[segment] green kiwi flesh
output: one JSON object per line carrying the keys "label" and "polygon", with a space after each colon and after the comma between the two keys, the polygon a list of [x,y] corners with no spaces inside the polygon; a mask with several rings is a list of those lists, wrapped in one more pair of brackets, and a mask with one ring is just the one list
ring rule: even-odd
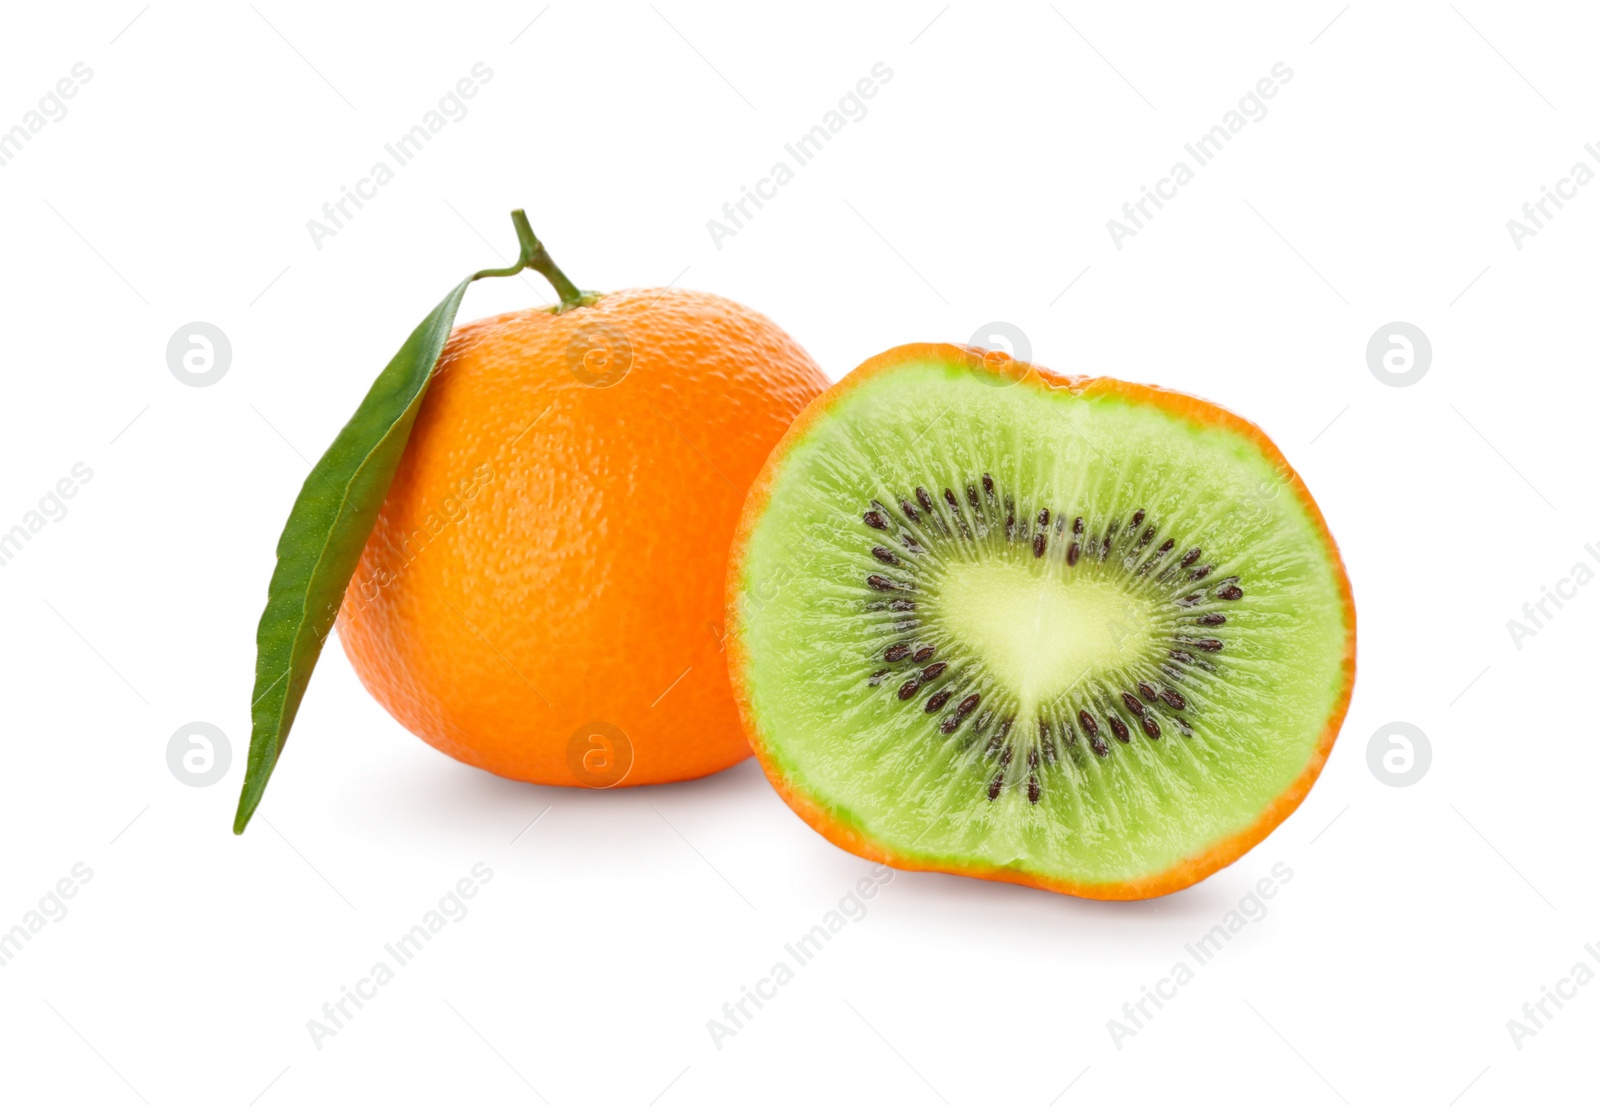
{"label": "green kiwi flesh", "polygon": [[1147,882],[1248,831],[1320,761],[1349,695],[1353,617],[1341,563],[1314,507],[1280,459],[1240,426],[1149,401],[1140,391],[1086,390],[1067,378],[1016,382],[973,361],[921,349],[823,397],[773,456],[759,505],[749,506],[731,589],[735,685],[767,771],[848,835],[914,866],[974,874],[1007,871],[1064,891]]}

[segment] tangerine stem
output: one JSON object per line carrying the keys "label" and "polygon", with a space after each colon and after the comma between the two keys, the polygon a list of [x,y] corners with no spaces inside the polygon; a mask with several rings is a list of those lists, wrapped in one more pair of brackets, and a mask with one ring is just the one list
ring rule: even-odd
{"label": "tangerine stem", "polygon": [[561,300],[555,312],[559,313],[581,306],[589,300],[558,267],[532,230],[523,209],[515,209],[511,214],[519,243],[519,258],[511,267],[481,270],[475,274],[475,278],[491,276],[512,276],[527,268],[534,269],[548,280]]}

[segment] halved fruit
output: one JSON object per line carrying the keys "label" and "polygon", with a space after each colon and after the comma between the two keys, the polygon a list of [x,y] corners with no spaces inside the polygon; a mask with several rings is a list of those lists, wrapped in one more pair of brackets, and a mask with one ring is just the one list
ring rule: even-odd
{"label": "halved fruit", "polygon": [[907,345],[874,357],[811,404],[775,449],[750,491],[733,547],[729,581],[729,663],[746,730],[770,779],[799,816],[843,848],[894,867],[957,873],[1103,899],[1146,898],[1186,887],[1238,858],[1294,810],[1321,770],[1347,709],[1355,671],[1355,612],[1345,571],[1317,505],[1276,447],[1256,426],[1208,402],[1170,391],[1103,378],[1065,377],[991,353],[946,345]]}

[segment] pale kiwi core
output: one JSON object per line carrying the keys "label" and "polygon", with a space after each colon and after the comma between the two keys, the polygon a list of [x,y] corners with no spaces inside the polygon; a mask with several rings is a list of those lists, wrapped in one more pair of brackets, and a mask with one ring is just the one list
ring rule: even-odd
{"label": "pale kiwi core", "polygon": [[1098,667],[1120,668],[1141,659],[1161,658],[1150,630],[1156,627],[1149,603],[1108,582],[1082,579],[1067,581],[1039,574],[1028,565],[975,562],[955,565],[945,570],[938,607],[952,633],[968,644],[994,675],[1005,676],[1016,692],[1020,718],[1031,718],[1036,707],[1073,687]]}

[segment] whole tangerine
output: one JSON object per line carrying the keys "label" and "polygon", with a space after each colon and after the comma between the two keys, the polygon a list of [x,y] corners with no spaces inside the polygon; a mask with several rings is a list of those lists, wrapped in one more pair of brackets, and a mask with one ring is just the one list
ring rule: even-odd
{"label": "whole tangerine", "polygon": [[568,283],[560,306],[501,314],[458,327],[452,332],[338,616],[339,640],[366,689],[407,729],[454,758],[506,777],[543,784],[600,787],[662,783],[712,774],[750,755],[724,661],[723,596],[727,554],[748,486],[795,416],[829,384],[806,351],[765,316],[718,296],[668,288],[568,297]]}

